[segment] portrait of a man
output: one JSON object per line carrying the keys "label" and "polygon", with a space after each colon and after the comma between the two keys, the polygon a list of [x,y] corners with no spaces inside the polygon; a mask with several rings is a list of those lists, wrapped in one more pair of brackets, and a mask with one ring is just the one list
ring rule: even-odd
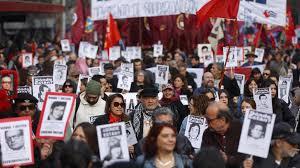
{"label": "portrait of a man", "polygon": [[111,138],[110,138],[108,146],[109,146],[109,151],[108,155],[110,156],[111,160],[122,159],[124,158],[122,150],[121,145],[120,139],[116,138],[117,137],[113,137]]}
{"label": "portrait of a man", "polygon": [[49,87],[47,85],[43,84],[39,86],[39,91],[38,96],[39,102],[44,102],[45,97],[46,93],[47,92],[51,91]]}
{"label": "portrait of a man", "polygon": [[266,130],[267,124],[267,123],[255,120],[251,120],[250,123],[248,131],[248,142],[250,139],[250,141],[254,140],[252,141],[263,140],[265,137]]}
{"label": "portrait of a man", "polygon": [[259,95],[260,106],[263,108],[268,108],[267,99],[267,95],[263,94]]}
{"label": "portrait of a man", "polygon": [[189,129],[188,133],[189,133],[188,137],[191,141],[191,139],[193,140],[197,140],[199,139],[200,131],[201,131],[200,126],[198,123],[191,123]]}
{"label": "portrait of a man", "polygon": [[5,137],[6,143],[10,150],[16,151],[24,149],[24,133],[22,129],[17,129],[19,130],[11,130],[5,131]]}
{"label": "portrait of a man", "polygon": [[47,120],[62,120],[63,118],[66,106],[66,102],[58,101],[54,101],[56,102],[53,102],[50,108],[50,112],[48,117]]}

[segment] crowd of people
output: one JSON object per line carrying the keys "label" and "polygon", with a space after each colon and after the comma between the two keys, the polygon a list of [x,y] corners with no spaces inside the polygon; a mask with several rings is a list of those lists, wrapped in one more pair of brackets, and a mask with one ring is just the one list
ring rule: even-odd
{"label": "crowd of people", "polygon": [[[189,54],[179,49],[172,51],[166,51],[160,57],[154,58],[150,50],[143,50],[141,59],[133,59],[134,75],[134,81],[126,84],[131,85],[130,90],[123,90],[118,88],[118,75],[122,63],[131,63],[122,57],[114,61],[110,61],[104,65],[104,75],[95,75],[90,78],[79,79],[79,75],[88,75],[88,67],[99,67],[102,60],[87,58],[81,58],[72,52],[62,52],[60,44],[56,42],[42,42],[38,44],[33,41],[28,41],[20,49],[15,45],[0,45],[0,63],[1,71],[12,70],[16,72],[18,77],[1,73],[0,108],[0,118],[4,119],[25,116],[30,116],[32,120],[32,132],[36,134],[42,109],[38,105],[45,97],[45,93],[49,91],[47,86],[41,88],[41,97],[35,97],[29,93],[17,93],[16,87],[27,86],[32,87],[32,76],[53,76],[54,63],[60,62],[67,65],[67,79],[62,86],[56,86],[56,92],[76,94],[76,100],[71,117],[68,122],[68,131],[64,141],[47,138],[42,139],[33,137],[35,163],[24,167],[82,168],[101,167],[105,164],[105,160],[100,159],[100,149],[109,147],[98,145],[96,126],[131,121],[138,143],[128,146],[130,161],[116,162],[106,167],[183,168],[279,168],[285,168],[300,167],[300,154],[298,154],[300,141],[299,127],[300,87],[300,50],[295,48],[283,48],[265,49],[265,54],[263,62],[255,62],[253,58],[258,57],[253,53],[246,54],[247,60],[242,66],[249,67],[256,65],[265,65],[265,69],[253,68],[243,87],[245,93],[241,94],[241,89],[234,75],[234,69],[226,70],[223,63],[212,63],[205,68],[204,64],[196,53]],[[272,109],[276,117],[271,140],[269,152],[267,158],[261,158],[237,152],[246,111],[257,109],[257,104],[254,100],[254,91],[259,88],[271,88]],[[289,92],[288,102],[278,98],[278,84],[280,76],[292,76],[291,90]],[[155,83],[155,74],[148,69],[157,65],[169,65],[168,84],[159,85]],[[207,128],[199,140],[200,127],[196,125],[186,128],[189,116],[204,118]],[[66,105],[52,103],[50,119],[62,120],[62,113]],[[137,93],[137,104],[128,114],[124,93]],[[187,68],[204,68],[201,86],[196,83],[192,74],[188,72]],[[33,53],[33,65],[26,67],[22,66],[22,53]],[[111,149],[110,158],[106,158],[106,160],[118,159],[121,152],[116,149]],[[190,142],[191,137],[197,141],[202,140],[201,149],[195,149]],[[263,132],[262,127],[252,126],[254,131],[249,133],[253,138],[258,131]],[[182,103],[181,98],[184,94],[188,99],[188,104]],[[185,135],[187,128],[190,135]],[[15,136],[9,141],[15,141]]]}

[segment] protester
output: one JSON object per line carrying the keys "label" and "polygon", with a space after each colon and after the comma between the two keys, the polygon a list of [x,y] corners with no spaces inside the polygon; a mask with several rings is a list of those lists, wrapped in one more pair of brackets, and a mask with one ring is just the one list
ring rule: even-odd
{"label": "protester", "polygon": [[62,88],[62,92],[67,93],[76,93],[76,89],[77,89],[76,85],[72,80],[68,79],[67,79],[65,83],[64,83]]}
{"label": "protester", "polygon": [[225,168],[225,162],[222,156],[218,150],[216,148],[212,147],[207,147],[209,148],[202,148],[196,155],[193,162],[193,168]]}
{"label": "protester", "polygon": [[137,72],[136,71],[134,78],[134,82],[132,82],[130,92],[136,92],[140,90],[151,86],[152,85],[149,78],[146,78],[146,71],[142,70],[141,70]]}
{"label": "protester", "polygon": [[240,112],[236,113],[234,113],[234,117],[240,120],[241,123],[245,122],[244,121],[244,119],[246,111],[253,110],[257,109],[256,108],[256,104],[254,100],[252,99],[250,99],[246,98],[242,100],[241,104],[241,108]]}
{"label": "protester", "polygon": [[147,88],[143,89],[140,93],[140,99],[141,103],[135,108],[135,112],[131,114],[131,119],[135,132],[139,141],[141,138],[146,137],[152,125],[152,114],[154,110],[160,106],[159,104],[158,97],[158,91],[157,89],[152,87],[153,88]]}
{"label": "protester", "polygon": [[292,101],[291,105],[290,110],[294,117],[295,117],[296,127],[297,132],[299,132],[300,130],[299,130],[300,112],[300,88],[296,88],[291,91],[292,95]]}
{"label": "protester", "polygon": [[255,80],[254,78],[250,78],[250,80],[249,78],[245,84],[244,89],[244,98],[254,99],[253,98],[253,92],[257,90],[258,86],[258,85]]}
{"label": "protester", "polygon": [[244,67],[256,65],[259,65],[260,63],[256,61],[255,60],[254,62],[255,58],[259,57],[253,52],[251,52],[245,55],[248,61],[241,66]]}
{"label": "protester", "polygon": [[200,87],[196,89],[195,89],[193,94],[198,95],[202,94],[208,89],[215,91],[219,90],[214,86],[214,78],[212,73],[210,72],[206,72],[203,74],[202,83],[201,87]]}
{"label": "protester", "polygon": [[78,106],[75,110],[74,119],[73,119],[75,127],[76,126],[83,122],[90,122],[91,117],[99,116],[104,114],[105,101],[101,98],[100,93],[101,95],[101,88],[100,83],[93,80],[92,80],[88,82],[86,89],[87,90],[79,95],[79,99],[76,100],[81,102],[75,102],[79,105]]}
{"label": "protester", "polygon": [[180,155],[175,152],[176,140],[176,128],[170,124],[164,123],[160,124],[156,124],[151,128],[149,133],[147,137],[146,138],[144,146],[144,154],[140,156],[137,158],[137,162],[140,166],[149,168],[162,167],[174,167],[178,168],[191,167],[191,160],[189,160],[187,156],[183,155]]}
{"label": "protester", "polygon": [[[179,65],[178,68],[179,74],[183,76],[182,77],[187,81],[187,86],[185,87],[189,88],[187,87],[191,87],[192,90],[193,88],[193,90],[197,88],[197,84],[195,83],[194,78],[189,74],[191,73],[187,72],[187,65],[185,64],[177,64]],[[174,81],[176,80],[176,77],[173,77]],[[176,88],[175,84],[174,85]],[[183,79],[182,81],[184,81]]]}
{"label": "protester", "polygon": [[180,74],[178,74],[173,77],[173,82],[172,82],[174,87],[175,95],[175,96],[179,98],[181,94],[182,95],[187,95],[188,99],[192,94],[192,90],[191,92],[192,89],[191,88],[189,89],[188,87],[188,83],[185,77]]}

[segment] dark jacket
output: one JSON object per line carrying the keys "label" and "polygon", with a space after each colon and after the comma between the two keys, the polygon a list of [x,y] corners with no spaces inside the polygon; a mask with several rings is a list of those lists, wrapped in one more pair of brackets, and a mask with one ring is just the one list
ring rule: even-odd
{"label": "dark jacket", "polygon": [[272,152],[270,150],[267,158],[262,158],[254,157],[253,168],[293,168],[288,166],[289,160],[290,159],[283,159],[280,164],[279,166],[275,161],[275,158]]}
{"label": "dark jacket", "polygon": [[197,87],[197,84],[195,83],[194,78],[190,73],[186,72],[185,78],[186,78],[188,85],[192,86],[192,87],[194,91]]}
{"label": "dark jacket", "polygon": [[224,89],[228,91],[229,95],[229,98],[232,98],[236,96],[240,96],[240,89],[238,85],[237,81],[234,77],[234,79],[231,79],[225,75],[224,76],[223,82],[224,88]]}
{"label": "dark jacket", "polygon": [[273,109],[273,113],[277,115],[276,116],[275,123],[282,122],[280,121],[286,122],[292,126],[294,129],[295,125],[295,118],[291,112],[286,102],[281,99],[275,98],[273,98],[272,101]]}
{"label": "dark jacket", "polygon": [[105,114],[100,116],[94,121],[93,125],[97,126],[100,125],[109,124],[109,115],[107,114]]}
{"label": "dark jacket", "polygon": [[226,164],[226,168],[239,168],[245,158],[245,154],[238,153],[238,148],[240,137],[242,127],[241,123],[237,120],[232,120],[234,121],[231,121],[230,125],[225,135],[223,136],[212,131],[209,128],[205,130],[203,134],[202,145],[201,147],[213,147],[217,148],[217,149],[225,152],[228,158],[228,160]]}
{"label": "dark jacket", "polygon": [[300,81],[299,77],[300,79],[300,69],[295,69],[292,71],[293,75],[292,87],[294,88],[295,87],[299,87],[300,85],[299,79]]}
{"label": "dark jacket", "polygon": [[180,100],[173,102],[167,105],[161,105],[169,108],[170,108],[174,114],[176,118],[176,122],[175,125],[178,129],[176,130],[179,130],[181,124],[184,118],[189,114],[189,111],[186,105],[185,107],[180,101]]}

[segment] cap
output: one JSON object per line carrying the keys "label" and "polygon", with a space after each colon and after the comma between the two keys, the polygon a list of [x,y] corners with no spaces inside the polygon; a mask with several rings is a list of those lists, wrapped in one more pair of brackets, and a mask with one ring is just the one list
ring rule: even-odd
{"label": "cap", "polygon": [[174,90],[174,86],[173,88],[172,84],[167,84],[162,86],[162,91],[167,90],[165,89],[169,89]]}
{"label": "cap", "polygon": [[100,83],[94,80],[90,80],[87,84],[86,89],[86,94],[99,95],[100,95],[101,91],[100,93],[101,88]]}
{"label": "cap", "polygon": [[143,97],[157,97],[158,93],[159,93],[157,89],[154,87],[152,88],[145,88],[141,91],[140,96]]}
{"label": "cap", "polygon": [[113,69],[113,65],[110,63],[108,63],[104,65],[104,70],[111,69]]}
{"label": "cap", "polygon": [[280,123],[275,124],[273,131],[272,139],[285,139],[288,143],[293,144],[300,144],[300,134],[296,133],[292,127],[287,123],[283,122],[278,122]]}
{"label": "cap", "polygon": [[28,93],[20,93],[16,96],[18,97],[15,99],[16,104],[21,103],[30,103],[37,104],[38,102],[38,100],[32,95]]}
{"label": "cap", "polygon": [[248,57],[253,57],[257,58],[258,56],[253,52],[251,52],[245,55],[248,59]]}
{"label": "cap", "polygon": [[39,71],[39,70],[36,66],[32,65],[28,67],[27,70],[27,75],[30,76],[34,76],[38,75]]}

